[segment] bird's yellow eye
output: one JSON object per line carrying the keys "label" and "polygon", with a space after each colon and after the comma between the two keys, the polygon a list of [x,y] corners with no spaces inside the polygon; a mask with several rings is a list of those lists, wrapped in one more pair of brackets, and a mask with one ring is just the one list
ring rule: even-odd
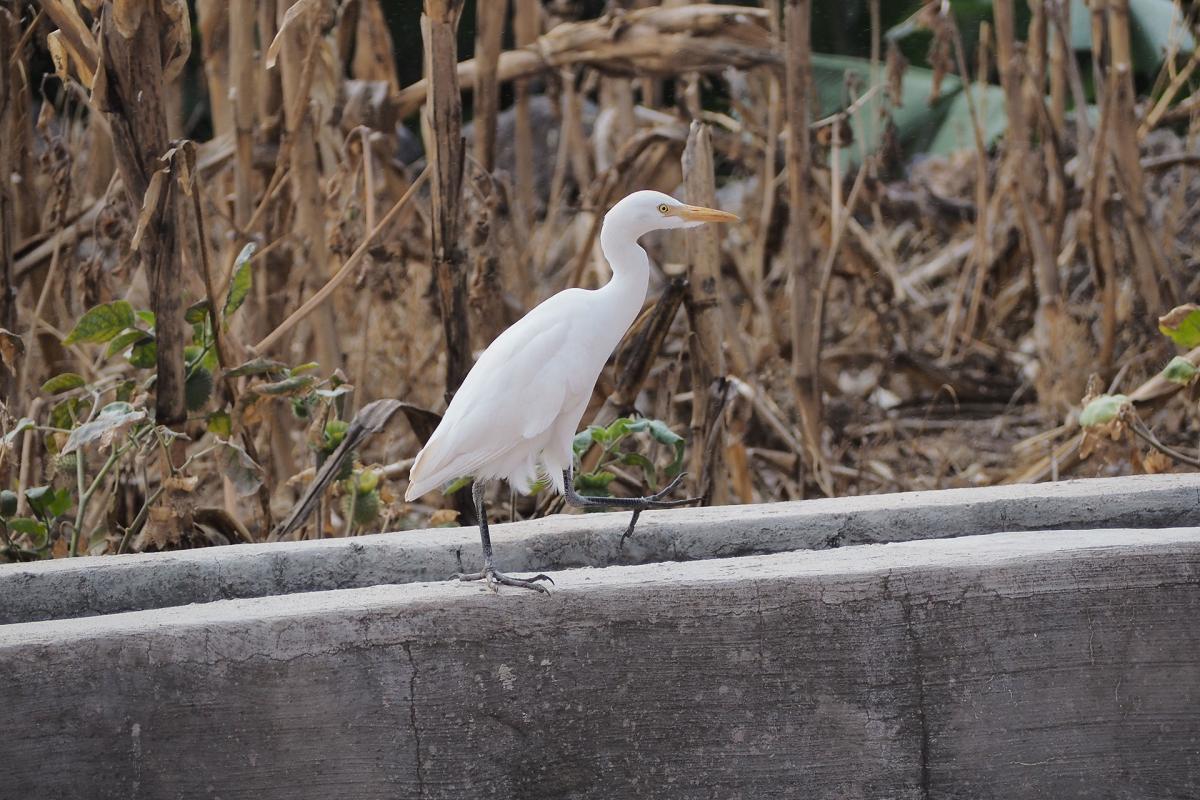
{"label": "bird's yellow eye", "polygon": [[670,210],[669,206],[665,203],[658,205],[658,210],[664,215],[668,214]]}

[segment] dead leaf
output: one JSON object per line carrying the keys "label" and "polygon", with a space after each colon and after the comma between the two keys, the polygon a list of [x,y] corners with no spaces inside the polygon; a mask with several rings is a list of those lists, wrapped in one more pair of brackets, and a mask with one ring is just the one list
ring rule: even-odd
{"label": "dead leaf", "polygon": [[167,505],[157,505],[150,508],[146,525],[143,535],[151,540],[158,549],[164,549],[170,544],[176,544],[179,540],[179,519],[174,509]]}
{"label": "dead leaf", "polygon": [[431,514],[430,523],[430,527],[438,527],[458,522],[459,512],[454,509],[438,509]]}
{"label": "dead leaf", "polygon": [[267,51],[266,58],[266,68],[269,70],[274,68],[285,36],[290,26],[300,19],[306,19],[314,15],[320,7],[322,0],[299,0],[288,9],[278,30]]}
{"label": "dead leaf", "polygon": [[126,39],[132,39],[139,28],[143,14],[148,10],[149,0],[114,0],[112,7],[113,21],[119,33]]}
{"label": "dead leaf", "polygon": [[47,35],[46,41],[52,60],[55,73],[60,80],[65,83],[70,80],[70,57],[65,45],[62,30],[56,30]]}
{"label": "dead leaf", "polygon": [[163,483],[164,488],[169,491],[177,491],[189,493],[193,492],[196,488],[199,482],[199,476],[194,476],[174,475],[166,478]]}
{"label": "dead leaf", "polygon": [[1148,474],[1161,474],[1173,472],[1174,464],[1172,459],[1158,450],[1152,450],[1142,458],[1142,464],[1144,471]]}
{"label": "dead leaf", "polygon": [[18,366],[18,360],[24,356],[25,350],[22,338],[4,328],[0,328],[0,360],[11,372],[16,373]]}
{"label": "dead leaf", "polygon": [[170,82],[182,71],[191,53],[192,36],[190,19],[185,0],[162,0],[162,10],[168,22],[168,27],[162,34],[163,72],[165,81]]}
{"label": "dead leaf", "polygon": [[154,173],[144,196],[142,208],[130,243],[131,251],[139,251],[141,240],[152,217],[158,208],[166,176],[165,170],[160,169]]}

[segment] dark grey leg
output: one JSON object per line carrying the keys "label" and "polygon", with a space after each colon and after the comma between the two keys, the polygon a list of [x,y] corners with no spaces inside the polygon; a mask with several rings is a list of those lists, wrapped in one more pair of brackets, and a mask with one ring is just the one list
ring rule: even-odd
{"label": "dark grey leg", "polygon": [[536,582],[544,580],[553,583],[552,579],[542,573],[526,580],[508,576],[496,570],[494,565],[493,550],[490,537],[484,499],[484,486],[482,481],[474,481],[472,485],[472,495],[480,528],[481,546],[484,559],[484,568],[476,573],[456,574],[452,578],[462,581],[484,580],[494,592],[498,585],[504,585],[530,589],[545,593],[549,590]]}
{"label": "dark grey leg", "polygon": [[695,503],[700,498],[687,498],[669,501],[661,499],[677,488],[687,473],[680,473],[663,489],[654,494],[642,497],[632,498],[607,497],[601,498],[582,496],[575,491],[573,480],[573,467],[564,471],[564,499],[570,505],[582,508],[606,508],[629,509],[633,511],[633,516],[619,543],[619,548],[628,537],[632,535],[640,514],[644,510],[673,508]]}

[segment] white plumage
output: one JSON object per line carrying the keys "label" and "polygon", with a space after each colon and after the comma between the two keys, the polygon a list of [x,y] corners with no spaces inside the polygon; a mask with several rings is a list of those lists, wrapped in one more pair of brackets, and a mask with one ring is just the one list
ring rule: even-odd
{"label": "white plumage", "polygon": [[621,200],[606,214],[601,233],[601,247],[614,272],[611,280],[598,290],[566,289],[543,302],[494,340],[477,361],[454,396],[441,422],[413,464],[405,500],[412,500],[462,476],[472,475],[477,481],[503,477],[517,491],[526,492],[540,475],[546,475],[560,494],[563,490],[563,473],[572,463],[571,445],[601,370],[642,307],[648,287],[649,259],[636,240],[651,230],[694,226],[706,221],[736,220],[733,214],[686,205],[660,192],[639,191]]}

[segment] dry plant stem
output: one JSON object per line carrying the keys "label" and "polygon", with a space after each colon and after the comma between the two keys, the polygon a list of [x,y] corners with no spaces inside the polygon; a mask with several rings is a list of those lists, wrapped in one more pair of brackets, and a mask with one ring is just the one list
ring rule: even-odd
{"label": "dry plant stem", "polygon": [[[822,333],[833,269],[834,262],[839,252],[847,227],[847,223],[854,215],[859,195],[870,165],[865,164],[859,168],[844,208],[831,222],[833,229],[830,246],[823,259],[820,271],[820,281],[817,292],[817,306],[815,312],[818,322],[814,329],[817,340],[810,345],[817,354],[819,363],[822,346]],[[833,141],[835,142],[833,159],[837,157],[837,133],[835,132]],[[835,183],[834,190],[836,195],[840,190]]]}
{"label": "dry plant stem", "polygon": [[[34,360],[39,320],[43,317],[44,306],[56,281],[60,260],[61,241],[55,238],[55,244],[51,257],[51,262],[34,309],[26,337],[26,353],[21,365],[19,379],[17,383],[18,391],[24,392],[29,390],[29,370]],[[51,222],[51,227],[58,227],[61,222],[68,200],[69,183],[56,190],[57,197],[54,204]]]}
{"label": "dry plant stem", "polygon": [[432,264],[438,291],[439,306],[446,346],[446,396],[452,396],[471,367],[471,352],[468,322],[466,261],[458,243],[464,155],[461,102],[458,79],[456,32],[463,5],[462,0],[424,0],[421,28],[424,42],[425,73],[431,87],[424,117],[429,168],[432,172]]}
{"label": "dry plant stem", "polygon": [[[313,11],[295,17],[296,22],[281,30],[277,37],[282,46],[281,76],[284,93],[286,136],[291,145],[288,151],[293,205],[295,209],[295,230],[301,240],[307,242],[303,262],[309,269],[293,269],[289,277],[303,284],[306,278],[317,285],[329,277],[330,257],[325,229],[325,195],[321,185],[323,176],[318,154],[316,123],[311,112],[313,80],[317,66],[327,48]],[[332,370],[342,367],[342,357],[333,310],[323,306],[311,321],[317,359],[325,369]],[[294,12],[304,0],[289,4],[288,12]]]}
{"label": "dry plant stem", "polygon": [[[529,109],[530,84],[528,78],[515,81],[514,90],[515,130],[515,167],[516,207],[520,226],[526,237],[532,224],[535,211],[534,188],[534,170],[533,135]],[[524,48],[532,45],[539,35],[539,17],[541,10],[538,0],[514,0],[513,24],[517,48]],[[533,274],[527,273],[526,277],[531,279]]]}
{"label": "dry plant stem", "polygon": [[1112,119],[1112,153],[1120,181],[1125,191],[1126,228],[1134,258],[1134,273],[1143,297],[1153,314],[1175,304],[1179,291],[1166,267],[1164,256],[1156,238],[1151,232],[1136,133],[1136,100],[1133,82],[1129,24],[1129,0],[1108,0],[1108,26],[1112,58],[1110,69],[1117,73],[1116,94],[1109,100],[1116,105]]}
{"label": "dry plant stem", "polygon": [[[28,429],[22,433],[22,446],[17,491],[18,504],[17,509],[17,516],[27,516],[30,508],[24,491],[30,486],[30,477],[32,470],[33,453],[32,451],[34,438],[38,433],[33,429]],[[40,396],[33,399],[27,413],[30,418],[36,420],[45,400]]]}
{"label": "dry plant stem", "polygon": [[334,291],[353,274],[354,268],[366,254],[370,246],[381,232],[394,220],[396,216],[406,205],[428,176],[430,168],[426,167],[401,197],[368,234],[347,260],[319,291],[289,316],[274,330],[252,348],[255,353],[261,354],[266,352],[279,342],[282,337],[324,301]]}
{"label": "dry plant stem", "polygon": [[1179,451],[1161,442],[1145,424],[1133,408],[1121,415],[1128,422],[1130,430],[1157,450],[1171,458],[1190,466],[1200,468],[1200,460]]}
{"label": "dry plant stem", "polygon": [[[972,254],[974,273],[974,288],[965,323],[961,330],[969,337],[973,335],[988,269],[992,261],[989,237],[989,213],[988,158],[980,119],[967,67],[965,52],[960,31],[954,18],[950,15],[943,23],[951,27],[956,62],[963,84],[963,91],[966,98],[976,152],[975,202],[976,212],[975,242]],[[981,54],[986,51],[987,37],[985,28],[981,31],[980,44]],[[981,70],[980,82],[986,82],[986,70]]]}
{"label": "dry plant stem", "polygon": [[784,11],[785,50],[787,59],[785,105],[789,130],[787,153],[788,168],[791,300],[792,373],[808,460],[816,481],[826,495],[832,492],[823,468],[820,432],[822,415],[820,392],[814,391],[820,370],[812,344],[818,334],[811,330],[818,323],[814,311],[814,268],[810,230],[810,190],[809,87],[811,79],[811,0],[787,0]]}
{"label": "dry plant stem", "polygon": [[505,20],[508,9],[508,0],[492,0],[476,5],[476,49],[477,79],[473,96],[473,115],[475,127],[474,152],[475,158],[485,172],[492,173],[495,165],[495,145],[499,92],[499,84],[496,77],[496,69],[501,49]]}
{"label": "dry plant stem", "polygon": [[[359,129],[362,147],[362,162],[364,193],[363,202],[367,231],[373,231],[377,225],[374,156],[370,141],[371,130],[364,126]],[[368,373],[367,367],[372,351],[368,338],[364,336],[360,349],[358,368],[354,375],[358,376],[359,390],[351,394],[348,403],[348,410],[351,415],[357,408],[359,400],[364,396],[365,383]],[[374,294],[369,292],[364,307],[363,331],[371,331],[371,316],[374,305]]]}
{"label": "dry plant stem", "polygon": [[1175,74],[1170,83],[1160,96],[1139,127],[1137,133],[1138,141],[1143,140],[1148,133],[1156,127],[1180,91],[1187,83],[1200,61],[1200,48],[1194,50],[1191,57],[1184,67]]}
{"label": "dry plant stem", "polygon": [[[560,24],[538,38],[534,46],[500,54],[496,78],[504,83],[567,67],[590,66],[612,74],[672,77],[691,71],[715,73],[726,67],[746,69],[760,65],[780,66],[781,59],[761,27],[768,13],[762,9],[731,5],[695,4],[677,8],[649,7],[584,22]],[[430,85],[427,77],[403,88],[394,99],[401,117],[415,112],[425,100]],[[473,88],[477,75],[476,62],[468,60],[457,66],[458,83],[465,89]],[[654,106],[653,101],[644,91],[644,104]]]}
{"label": "dry plant stem", "polygon": [[[0,55],[0,175],[9,176],[14,174],[14,135],[17,125],[18,105],[22,97],[17,88],[19,84],[15,60],[24,47],[14,45],[17,35],[18,23],[9,10],[0,8],[0,54],[12,53],[12,58]],[[0,328],[11,331],[16,328],[17,318],[16,310],[17,296],[14,272],[13,255],[17,234],[15,229],[16,219],[13,183],[11,179],[0,180]],[[14,374],[0,365],[0,397],[14,398]]]}
{"label": "dry plant stem", "polygon": [[[1080,212],[1080,231],[1085,238],[1099,285],[1101,298],[1100,317],[1100,342],[1098,359],[1101,373],[1105,375],[1111,374],[1116,343],[1117,266],[1113,246],[1113,234],[1105,204],[1104,188],[1107,184],[1109,161],[1105,156],[1112,125],[1113,103],[1109,102],[1101,105],[1101,114],[1090,160],[1092,168],[1084,188],[1084,199]],[[1114,72],[1110,80],[1116,80]]]}
{"label": "dry plant stem", "polygon": [[[93,88],[94,103],[109,119],[118,167],[128,200],[136,208],[141,206],[152,174],[160,168],[160,159],[167,149],[167,126],[162,93],[164,88],[163,55],[160,51],[161,13],[157,2],[141,16],[138,27],[129,40],[117,30],[111,6],[105,4],[101,13],[104,63]],[[156,393],[156,419],[160,425],[179,426],[185,421],[183,350],[184,324],[179,287],[183,285],[173,209],[175,194],[169,181],[159,196],[157,208],[152,211],[139,254],[150,282],[152,311],[156,314],[157,370]],[[183,439],[173,446],[182,451]]]}
{"label": "dry plant stem", "polygon": [[[703,498],[703,504],[724,504],[728,502],[728,482],[725,478],[722,461],[724,447],[711,448],[711,461],[705,461],[705,443],[713,436],[720,437],[721,419],[707,417],[707,405],[702,400],[711,384],[725,375],[726,369],[723,347],[724,328],[720,303],[720,254],[715,226],[703,226],[690,232],[687,240],[689,257],[688,276],[688,309],[694,335],[691,339],[691,359],[694,396],[691,423],[693,445],[691,474],[694,483],[688,494]],[[708,125],[693,120],[682,160],[686,196],[688,203],[708,207],[717,206],[711,137]]]}
{"label": "dry plant stem", "polygon": [[252,188],[253,167],[252,160],[253,134],[258,103],[255,82],[253,4],[250,0],[230,0],[229,13],[229,72],[233,87],[230,99],[234,123],[236,155],[234,175],[234,217],[236,224],[244,230],[254,211]]}

